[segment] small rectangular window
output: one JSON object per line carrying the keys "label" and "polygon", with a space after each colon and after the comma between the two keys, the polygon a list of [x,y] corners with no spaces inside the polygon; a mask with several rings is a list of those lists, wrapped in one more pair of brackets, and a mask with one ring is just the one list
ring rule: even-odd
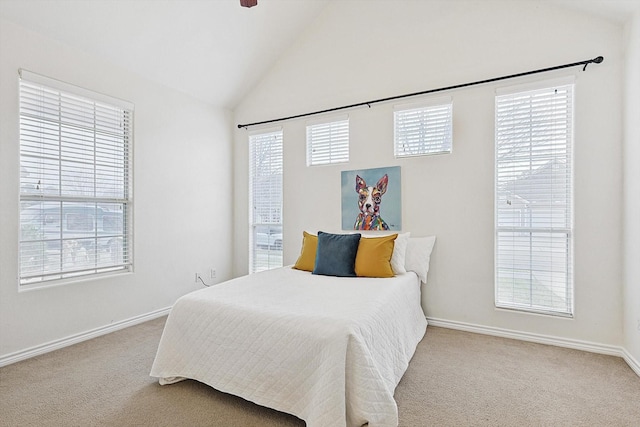
{"label": "small rectangular window", "polygon": [[22,69],[19,87],[20,109],[20,240],[19,245],[20,285],[33,285],[63,279],[132,270],[132,179],[133,105],[129,103],[23,70]]}
{"label": "small rectangular window", "polygon": [[452,104],[451,99],[441,99],[432,101],[427,104],[418,104],[394,107],[394,153],[396,158],[425,155],[448,153],[452,152]]}
{"label": "small rectangular window", "polygon": [[496,250],[495,259],[495,298],[497,307],[553,314],[573,315],[573,201],[572,147],[573,143],[573,84],[546,85],[530,90],[507,91],[496,96],[495,111],[496,152],[495,213]]}
{"label": "small rectangular window", "polygon": [[317,123],[308,125],[306,130],[307,148],[307,166],[323,165],[339,163],[344,163],[349,161],[349,120],[347,118],[327,122]]}

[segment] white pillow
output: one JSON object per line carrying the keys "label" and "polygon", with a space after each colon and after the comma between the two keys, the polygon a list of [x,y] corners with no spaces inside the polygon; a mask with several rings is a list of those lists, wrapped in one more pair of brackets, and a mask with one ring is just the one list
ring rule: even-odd
{"label": "white pillow", "polygon": [[407,247],[410,235],[410,232],[406,232],[398,235],[394,242],[394,247],[391,260],[391,265],[393,271],[395,275],[406,273],[405,263]]}
{"label": "white pillow", "polygon": [[435,243],[436,237],[434,236],[430,236],[428,237],[413,237],[408,239],[405,258],[405,269],[408,271],[414,271],[418,275],[422,282],[426,284],[429,267],[430,256]]}

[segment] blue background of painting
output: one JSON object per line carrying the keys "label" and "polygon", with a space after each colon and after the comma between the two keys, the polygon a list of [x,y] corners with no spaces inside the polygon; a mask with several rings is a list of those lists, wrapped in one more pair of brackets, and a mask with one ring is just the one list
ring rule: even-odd
{"label": "blue background of painting", "polygon": [[342,230],[353,230],[356,218],[359,213],[358,206],[358,195],[355,190],[356,182],[356,176],[358,175],[365,180],[367,186],[375,186],[379,179],[386,173],[389,179],[386,193],[382,196],[382,202],[380,208],[380,215],[385,222],[389,225],[389,230],[401,230],[401,169],[399,166],[389,167],[347,171],[342,171],[341,179],[342,195],[341,199],[342,207]]}

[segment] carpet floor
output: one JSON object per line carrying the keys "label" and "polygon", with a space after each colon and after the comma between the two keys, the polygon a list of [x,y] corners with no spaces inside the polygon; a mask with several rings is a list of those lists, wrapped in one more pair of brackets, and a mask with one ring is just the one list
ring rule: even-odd
{"label": "carpet floor", "polygon": [[[640,379],[621,358],[429,326],[395,394],[401,427],[454,426],[640,426]],[[166,318],[163,317],[37,357],[0,368],[0,426],[205,426],[238,427],[305,426],[304,422],[293,416],[262,407],[190,380],[162,387],[149,373]]]}

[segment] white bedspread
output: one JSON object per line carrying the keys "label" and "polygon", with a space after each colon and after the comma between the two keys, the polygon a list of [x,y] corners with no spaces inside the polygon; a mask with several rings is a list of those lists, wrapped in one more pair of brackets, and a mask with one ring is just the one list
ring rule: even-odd
{"label": "white bedspread", "polygon": [[308,427],[360,426],[368,422],[370,427],[398,426],[397,406],[393,397],[395,389],[426,330],[427,323],[420,305],[420,284],[416,274],[411,272],[392,278],[379,279],[326,277],[285,267],[239,278],[183,296],[175,304],[168,318],[151,372],[163,385],[189,378],[208,384],[218,390],[236,395],[264,406],[295,415],[306,421]]}

